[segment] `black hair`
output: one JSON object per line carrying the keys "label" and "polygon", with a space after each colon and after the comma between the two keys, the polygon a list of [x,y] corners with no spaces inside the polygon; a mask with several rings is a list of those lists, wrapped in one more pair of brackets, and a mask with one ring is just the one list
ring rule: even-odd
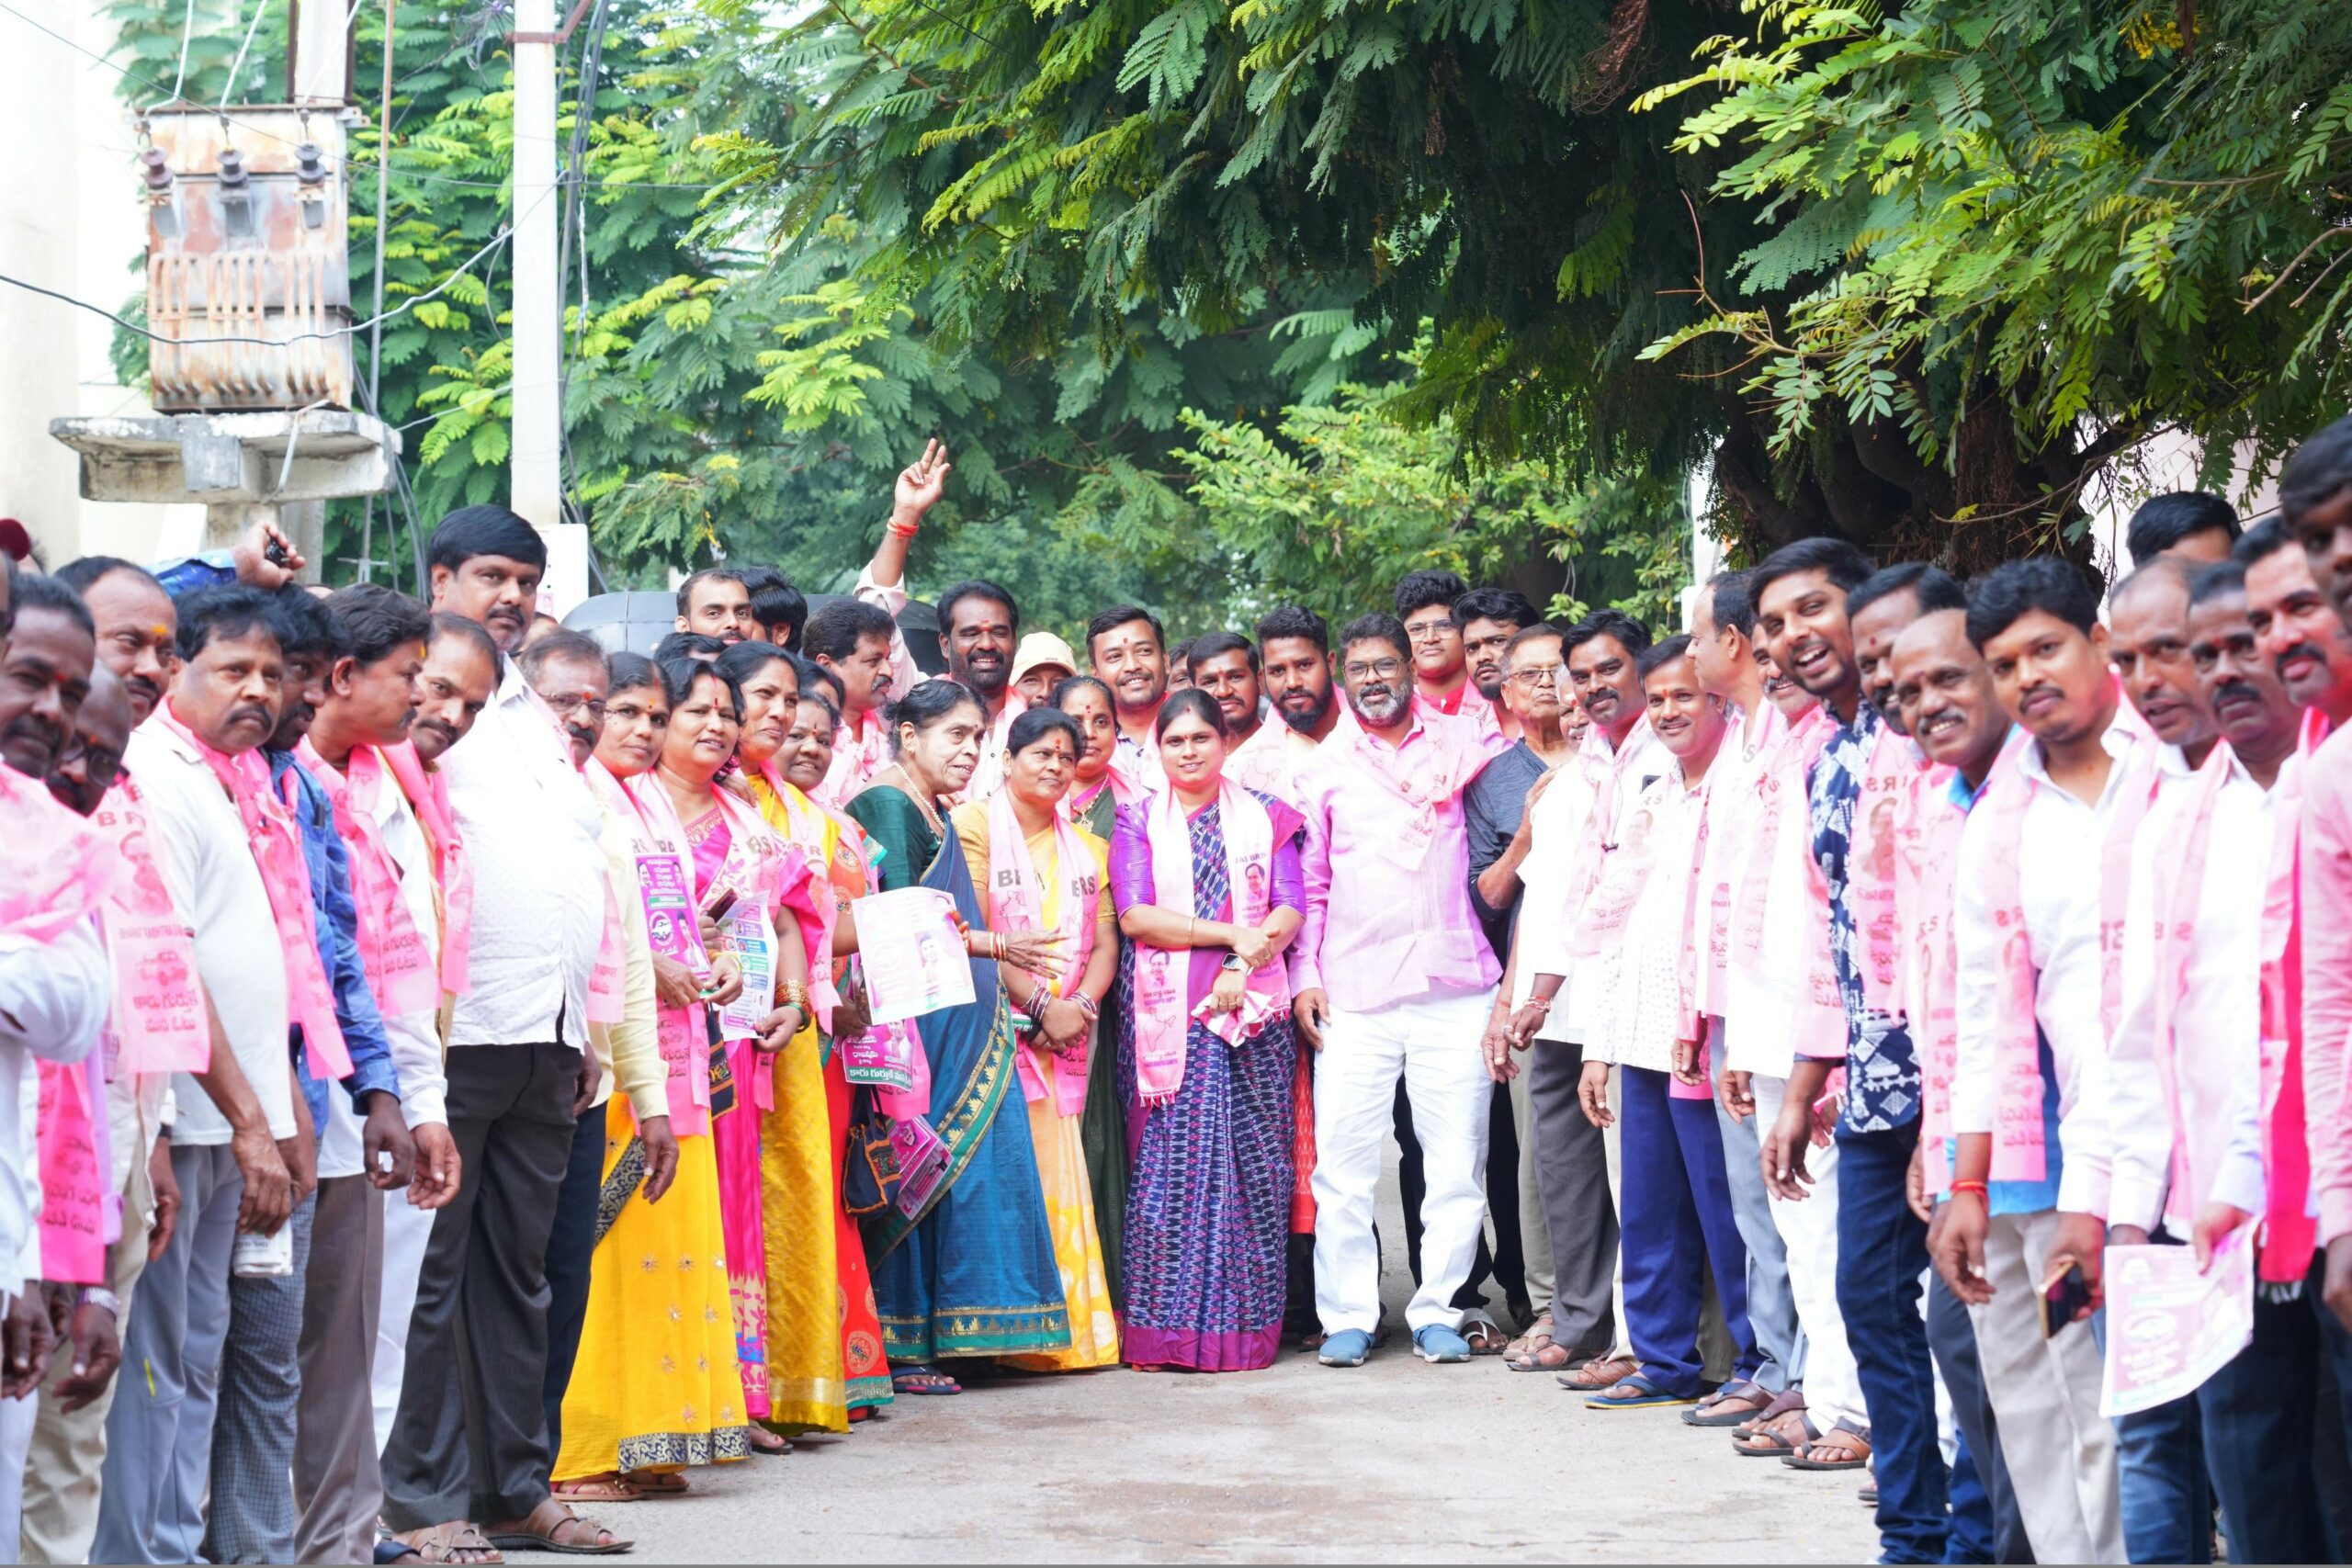
{"label": "black hair", "polygon": [[1752,588],[1753,571],[1742,570],[1719,572],[1707,585],[1712,619],[1718,631],[1726,628],[1734,629],[1752,640],[1756,632],[1757,616]]}
{"label": "black hair", "polygon": [[1167,647],[1164,627],[1158,617],[1139,605],[1123,604],[1102,611],[1088,623],[1086,639],[1089,661],[1093,660],[1095,641],[1102,636],[1120,626],[1140,620],[1151,626],[1155,641],[1165,650]]}
{"label": "black hair", "polygon": [[1883,569],[1849,591],[1846,607],[1849,619],[1874,603],[1907,592],[1913,596],[1919,615],[1944,610],[1967,608],[1967,593],[1956,579],[1939,569],[1925,562],[1906,561]]}
{"label": "black hair", "polygon": [[820,664],[804,653],[796,653],[796,669],[800,678],[802,692],[806,694],[822,688],[831,688],[831,703],[838,719],[839,709],[845,699],[845,683],[839,674]]}
{"label": "black hair", "polygon": [[751,596],[752,613],[778,646],[796,649],[809,612],[806,598],[782,571],[773,567],[757,566],[741,569],[741,578]]}
{"label": "black hair", "polygon": [[331,661],[349,652],[349,645],[324,602],[289,581],[270,594],[275,631],[284,657],[322,658]]}
{"label": "black hair", "polygon": [[469,642],[488,659],[495,681],[503,678],[505,666],[505,657],[485,628],[478,622],[452,612],[433,612],[430,615],[430,642],[445,636],[453,636]]}
{"label": "black hair", "polygon": [[1261,618],[1256,625],[1257,640],[1261,648],[1275,638],[1296,638],[1307,640],[1327,657],[1330,650],[1329,625],[1321,615],[1305,606],[1285,605],[1278,607]]}
{"label": "black hair", "polygon": [[1465,630],[1471,622],[1482,618],[1522,627],[1534,623],[1541,617],[1530,600],[1514,590],[1497,587],[1481,587],[1465,592],[1455,601],[1452,608],[1453,623],[1458,630]]}
{"label": "black hair", "polygon": [[514,656],[526,680],[535,684],[546,665],[559,660],[589,664],[610,671],[605,649],[593,638],[576,631],[559,629],[532,643]]}
{"label": "black hair", "polygon": [[718,638],[699,633],[673,631],[660,639],[655,646],[652,656],[657,663],[663,663],[674,659],[690,658],[711,661],[722,655],[729,645]]}
{"label": "black hair", "polygon": [[2275,515],[2262,521],[2242,535],[2232,547],[2231,558],[2242,566],[2250,567],[2282,550],[2296,547],[2296,542],[2283,517]]}
{"label": "black hair", "polygon": [[1394,613],[1399,621],[1419,611],[1433,605],[1442,605],[1451,610],[1468,590],[1459,574],[1444,569],[1427,569],[1408,573],[1397,583],[1394,592]]}
{"label": "black hair", "polygon": [[462,507],[446,515],[435,527],[427,547],[428,567],[456,570],[474,557],[492,556],[512,559],[544,571],[548,561],[546,545],[534,526],[507,507],[492,503]]}
{"label": "black hair", "polygon": [[740,725],[743,715],[743,701],[739,684],[729,676],[719,671],[710,662],[689,658],[673,658],[655,661],[662,679],[664,694],[673,710],[688,701],[695,684],[698,680],[708,678],[720,683],[731,704],[733,716]]}
{"label": "black hair", "polygon": [[1636,659],[1652,645],[1652,634],[1645,625],[1627,613],[1613,609],[1600,609],[1589,613],[1563,634],[1563,657],[1587,643],[1605,636],[1616,639],[1626,652]]}
{"label": "black hair", "polygon": [[816,704],[828,716],[828,736],[839,730],[842,720],[839,703],[817,683],[803,684],[799,695],[799,701]]}
{"label": "black hair", "polygon": [[1693,639],[1687,634],[1675,634],[1637,654],[1635,664],[1637,678],[1645,681],[1654,672],[1677,660],[1688,657]]}
{"label": "black hair", "polygon": [[667,684],[661,671],[650,658],[634,652],[621,651],[608,656],[609,685],[608,695],[642,688],[659,690],[667,700]]}
{"label": "black hair", "polygon": [[2143,566],[2192,535],[2219,529],[2233,543],[2243,533],[2237,511],[2222,497],[2200,491],[2182,491],[2155,495],[2142,503],[2130,519],[2126,533],[2126,550],[2135,566]]}
{"label": "black hair", "polygon": [[952,678],[935,677],[918,682],[910,690],[891,704],[888,714],[894,755],[903,752],[901,727],[911,726],[920,735],[962,706],[970,705],[985,716],[987,708],[976,692]]}
{"label": "black hair", "polygon": [[697,584],[709,581],[730,581],[745,587],[748,596],[749,587],[742,572],[729,567],[710,567],[695,570],[681,581],[675,592],[676,615],[681,617],[690,616],[694,589]]}
{"label": "black hair", "polygon": [[1375,611],[1357,617],[1347,624],[1340,633],[1340,646],[1343,659],[1348,649],[1361,641],[1388,641],[1401,657],[1408,660],[1411,657],[1410,643],[1399,616]]}
{"label": "black hair", "polygon": [[768,643],[748,639],[727,648],[715,661],[719,670],[740,684],[749,680],[770,662],[780,661],[793,668],[797,681],[799,660],[786,649]]}
{"label": "black hair", "polygon": [[1217,701],[1199,687],[1188,687],[1171,694],[1162,706],[1154,722],[1154,739],[1162,739],[1172,722],[1177,718],[1188,716],[1202,719],[1223,739],[1230,739],[1230,728]]}
{"label": "black hair", "polygon": [[[266,631],[275,641],[280,633],[273,611],[272,595],[251,586],[237,584],[203,589],[189,594],[178,604],[176,650],[181,660],[194,660],[216,636],[225,638],[242,637],[257,628]],[[21,575],[17,581],[20,586],[29,577]]]}
{"label": "black hair", "polygon": [[421,646],[430,640],[432,617],[423,604],[380,582],[349,586],[328,597],[323,604],[342,632],[351,657],[363,666],[375,664],[404,646]]}
{"label": "black hair", "polygon": [[[1199,639],[1195,637],[1187,637],[1166,650],[1167,658],[1170,664],[1182,664],[1189,666],[1194,647]],[[1090,655],[1091,650],[1090,640]]]}
{"label": "black hair", "polygon": [[1810,571],[1822,571],[1832,584],[1849,592],[1870,578],[1873,570],[1869,556],[1848,540],[1824,536],[1799,540],[1775,550],[1749,573],[1748,592],[1758,605],[1766,587],[1782,578]]}
{"label": "black hair", "polygon": [[13,612],[19,619],[28,608],[48,610],[63,615],[85,633],[95,637],[95,622],[77,591],[51,575],[25,572],[13,577]]}
{"label": "black hair", "polygon": [[937,619],[943,634],[952,626],[954,608],[967,598],[979,598],[993,601],[1002,605],[1009,615],[1013,633],[1018,636],[1021,621],[1019,608],[1011,592],[996,582],[986,580],[969,580],[954,584],[939,595],[935,604]]}
{"label": "black hair", "polygon": [[1204,634],[1191,641],[1188,657],[1196,667],[1201,660],[1238,651],[1244,653],[1249,667],[1253,673],[1261,672],[1261,663],[1259,649],[1246,637],[1233,632],[1221,630]]}
{"label": "black hair", "polygon": [[1504,656],[1506,665],[1510,664],[1519,649],[1528,643],[1547,638],[1561,640],[1565,649],[1565,635],[1560,628],[1545,621],[1540,621],[1521,628],[1506,646]]}
{"label": "black hair", "polygon": [[2098,623],[2098,596],[2085,575],[2071,564],[2052,557],[2037,557],[2004,562],[1977,581],[1967,612],[1966,630],[1971,642],[1980,649],[2027,614],[2039,610],[2052,615],[2087,635]]}
{"label": "black hair", "polygon": [[121,558],[107,556],[84,556],[67,563],[51,575],[57,581],[78,594],[83,594],[96,581],[115,572],[126,572],[165,592],[160,581],[143,567]]}
{"label": "black hair", "polygon": [[1091,688],[1102,695],[1106,705],[1115,706],[1115,700],[1107,683],[1093,675],[1080,674],[1068,677],[1056,683],[1049,694],[1048,702],[1056,710],[1068,712],[1064,701],[1084,688]]}
{"label": "black hair", "polygon": [[2244,564],[2233,559],[2205,565],[2191,576],[2188,582],[2189,602],[2192,608],[2209,599],[2245,596],[2246,570]]}
{"label": "black hair", "polygon": [[842,662],[854,655],[859,643],[868,637],[891,638],[897,626],[888,612],[864,600],[845,597],[832,600],[812,614],[802,630],[801,650],[811,659],[825,658]]}
{"label": "black hair", "polygon": [[2324,503],[2352,485],[2352,416],[2347,414],[2308,437],[2288,461],[2280,476],[2278,491],[2280,514],[2291,524],[2304,513]]}
{"label": "black hair", "polygon": [[1073,758],[1083,752],[1085,743],[1077,725],[1068,715],[1049,706],[1031,706],[1015,717],[1008,732],[1006,753],[1008,758],[1018,754],[1047,734],[1060,733],[1069,741]]}

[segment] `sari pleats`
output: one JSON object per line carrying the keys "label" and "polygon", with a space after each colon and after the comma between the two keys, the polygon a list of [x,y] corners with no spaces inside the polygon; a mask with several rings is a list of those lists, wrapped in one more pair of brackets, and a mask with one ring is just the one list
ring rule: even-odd
{"label": "sari pleats", "polygon": [[848,1423],[836,1247],[837,1176],[831,1166],[833,1141],[819,1034],[812,1024],[778,1054],[774,1064],[774,1109],[761,1117],[769,1424],[796,1430],[847,1431]]}

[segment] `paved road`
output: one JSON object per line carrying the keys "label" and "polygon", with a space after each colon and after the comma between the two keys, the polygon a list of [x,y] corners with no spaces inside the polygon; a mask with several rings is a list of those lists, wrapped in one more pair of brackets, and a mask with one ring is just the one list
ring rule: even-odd
{"label": "paved road", "polygon": [[[1127,1371],[992,1380],[951,1398],[905,1399],[846,1437],[801,1438],[791,1455],[693,1472],[695,1495],[604,1508],[601,1516],[639,1540],[639,1562],[1521,1560],[1664,1562],[1871,1562],[1876,1550],[1869,1512],[1855,1500],[1860,1474],[1809,1475],[1733,1453],[1727,1437],[1685,1427],[1677,1411],[1592,1412],[1546,1375],[1512,1374],[1493,1358],[1448,1368],[1419,1363],[1400,1333],[1363,1370],[1331,1371],[1294,1351],[1269,1372],[1211,1377]],[[1392,1321],[1410,1291],[1400,1272],[1385,1283]]]}

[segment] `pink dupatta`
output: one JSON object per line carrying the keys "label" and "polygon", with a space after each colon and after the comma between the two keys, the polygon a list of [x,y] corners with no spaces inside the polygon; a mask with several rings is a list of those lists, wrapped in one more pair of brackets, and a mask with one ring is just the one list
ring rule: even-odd
{"label": "pink dupatta", "polygon": [[[811,890],[823,862],[810,860],[798,844],[779,837],[758,810],[723,788],[713,792],[729,835],[725,862],[712,883],[734,887],[741,897],[756,897],[766,910],[791,909],[808,967],[812,976],[830,954],[820,956],[818,945],[825,919]],[[752,1074],[752,1103],[763,1112],[775,1109],[774,1072],[770,1070]],[[771,955],[773,977],[781,979],[783,966]],[[775,1006],[773,992],[767,999],[770,1009]]]}
{"label": "pink dupatta", "polygon": [[374,814],[388,774],[380,755],[370,746],[355,747],[342,771],[328,763],[304,737],[296,753],[331,801],[336,830],[348,853],[356,913],[357,947],[376,1000],[384,1012],[401,1016],[437,1011],[442,990],[434,962],[411,916],[401,888],[401,872],[384,844]]}
{"label": "pink dupatta", "polygon": [[340,1080],[353,1071],[325,975],[318,943],[307,862],[295,819],[271,789],[267,765],[256,750],[232,756],[210,747],[178,720],[168,699],[154,710],[153,719],[186,742],[203,761],[232,801],[244,828],[265,888],[284,960],[292,1021],[302,1027],[311,1076]]}
{"label": "pink dupatta", "polygon": [[0,836],[0,933],[48,944],[99,910],[114,889],[116,874],[106,855],[110,846],[102,831],[59,803],[42,784],[0,763],[0,808],[12,830]]}
{"label": "pink dupatta", "polygon": [[435,878],[441,896],[442,915],[438,964],[441,989],[446,998],[464,995],[469,988],[469,966],[472,885],[471,869],[447,795],[445,776],[427,768],[411,741],[382,749],[379,756],[415,813],[435,859]]}
{"label": "pink dupatta", "polygon": [[[1139,947],[1134,982],[1134,1020],[1138,1097],[1147,1107],[1172,1101],[1182,1086],[1191,1009],[1186,1006],[1190,971],[1189,956],[1175,950]],[[1222,782],[1217,805],[1227,868],[1234,924],[1260,927],[1265,919],[1272,886],[1273,826],[1266,807],[1228,781]],[[1145,817],[1152,866],[1155,908],[1191,913],[1195,907],[1189,818],[1170,789],[1150,801]],[[1203,1021],[1230,1044],[1238,1044],[1289,1007],[1285,965],[1271,962],[1250,973],[1243,1012],[1205,1015]],[[1262,874],[1254,881],[1247,873],[1254,866]]]}
{"label": "pink dupatta", "polygon": [[[1778,1017],[1755,1019],[1733,1032],[1733,1055],[1753,1070],[1784,1077],[1793,1057],[1837,1061],[1847,1054],[1847,1021],[1831,955],[1826,887],[1811,851],[1809,785],[1811,769],[1827,744],[1835,720],[1818,705],[1787,728],[1762,757],[1753,779],[1753,828],[1745,847],[1730,921],[1727,968],[1770,1001]],[[1758,1056],[1741,1043],[1769,1032],[1780,1034],[1787,1051],[1767,1045]]]}
{"label": "pink dupatta", "polygon": [[[990,877],[987,894],[989,928],[996,931],[1042,931],[1044,900],[1040,876],[1007,790],[998,789],[987,799]],[[1097,858],[1058,812],[1052,818],[1061,896],[1057,928],[1069,954],[1048,993],[1064,998],[1076,992],[1093,952],[1102,887]],[[1083,1108],[1091,1059],[1083,1048],[1075,1057],[1047,1053],[1057,1114],[1065,1117],[1078,1115]],[[1038,1049],[1024,1037],[1015,1059],[1025,1098],[1033,1103],[1046,1098],[1046,1075]]]}
{"label": "pink dupatta", "polygon": [[114,1003],[107,1030],[111,1072],[146,1074],[208,1071],[210,1065],[211,1037],[192,933],[172,901],[150,850],[148,827],[135,781],[126,773],[104,796],[91,821],[127,868],[100,913],[115,977]]}

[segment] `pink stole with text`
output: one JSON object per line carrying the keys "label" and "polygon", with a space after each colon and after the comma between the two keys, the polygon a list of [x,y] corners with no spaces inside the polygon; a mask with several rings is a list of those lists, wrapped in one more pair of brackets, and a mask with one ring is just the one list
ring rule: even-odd
{"label": "pink stole with text", "polygon": [[[1189,953],[1143,945],[1139,948],[1133,986],[1137,1092],[1146,1106],[1170,1102],[1182,1088],[1189,1020]],[[1272,891],[1273,833],[1271,817],[1261,803],[1226,780],[1221,786],[1217,806],[1227,865],[1233,924],[1261,927]],[[1190,916],[1195,909],[1190,822],[1172,789],[1155,797],[1147,809],[1147,828],[1153,872],[1154,907]],[[1247,991],[1258,1003],[1238,1014],[1217,1014],[1203,1021],[1234,1045],[1290,1004],[1284,964],[1270,963],[1250,973]]]}
{"label": "pink stole with text", "polygon": [[[1007,790],[998,789],[988,798],[989,886],[987,891],[989,929],[1000,931],[1043,930],[1043,900],[1039,874]],[[1068,821],[1056,813],[1052,821],[1061,892],[1057,928],[1068,953],[1061,975],[1050,984],[1048,994],[1065,998],[1076,993],[1093,952],[1102,889],[1098,862]],[[1067,1118],[1083,1110],[1091,1061],[1083,1046],[1076,1055],[1048,1054],[1057,1111]],[[1039,1101],[1047,1094],[1045,1067],[1035,1046],[1024,1039],[1015,1058],[1026,1100]]]}

